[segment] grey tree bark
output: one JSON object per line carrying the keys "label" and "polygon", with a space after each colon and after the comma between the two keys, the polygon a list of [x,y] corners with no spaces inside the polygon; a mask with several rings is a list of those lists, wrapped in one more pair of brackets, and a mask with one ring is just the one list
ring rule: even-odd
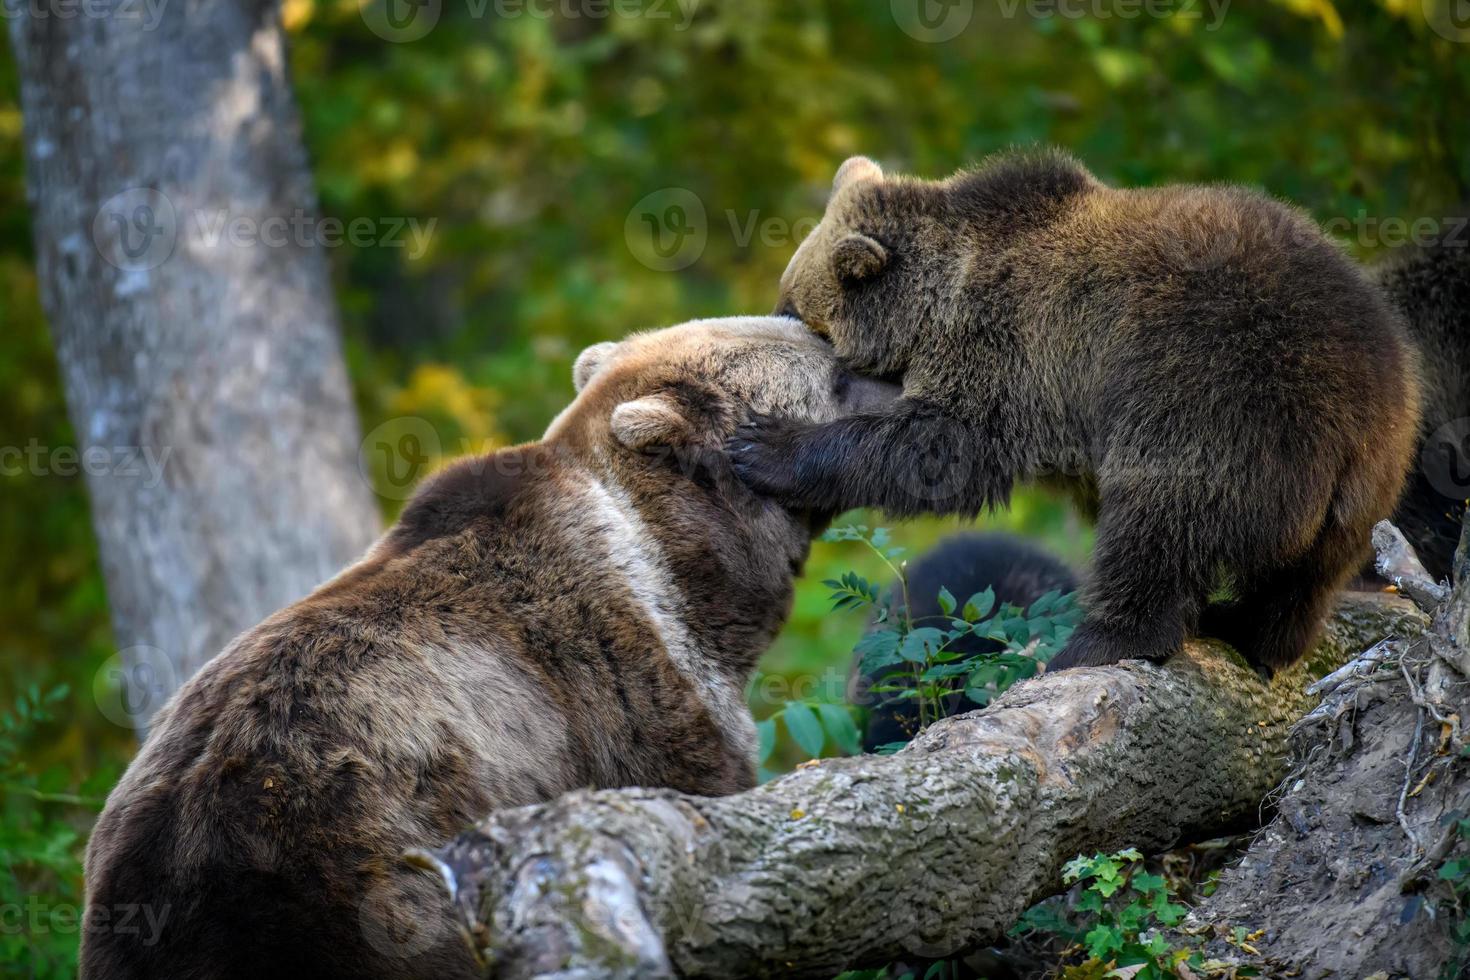
{"label": "grey tree bark", "polygon": [[380,527],[377,506],[357,467],[358,429],[345,369],[329,275],[275,4],[266,0],[112,0],[65,6],[5,0],[21,81],[28,187],[34,210],[37,267],[88,486],[117,643],[122,652],[123,702],[111,706],[115,721],[143,726],[171,691],[237,633],[329,577],[368,546]]}
{"label": "grey tree bark", "polygon": [[1250,820],[1284,774],[1289,728],[1313,702],[1306,685],[1386,635],[1422,632],[1425,616],[1400,597],[1345,598],[1312,657],[1266,686],[1227,648],[1197,641],[1163,667],[1140,662],[1045,675],[1017,686],[987,709],[935,724],[895,756],[824,760],[750,792],[713,800],[654,789],[577,793],[551,803],[498,813],[444,848],[412,857],[443,875],[471,941],[502,977],[823,976],[908,955],[941,956],[998,938],[1029,905],[1057,889],[1061,865],[1075,855],[1135,846],[1153,851]]}

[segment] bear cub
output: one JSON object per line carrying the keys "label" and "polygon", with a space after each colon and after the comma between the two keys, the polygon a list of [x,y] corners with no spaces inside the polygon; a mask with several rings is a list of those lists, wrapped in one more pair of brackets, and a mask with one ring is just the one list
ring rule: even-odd
{"label": "bear cub", "polygon": [[1088,615],[1052,667],[1112,664],[1124,658],[1165,659],[1198,631],[1229,641],[1265,676],[1296,661],[1313,639],[1331,594],[1366,555],[1371,526],[1394,510],[1415,445],[1419,411],[1416,352],[1381,291],[1305,216],[1260,194],[1231,186],[1106,187],[1069,155],[1046,151],[1007,153],[943,181],[886,176],[873,161],[856,157],[839,168],[825,216],[798,249],[783,277],[777,311],[801,319],[860,374],[903,377],[904,396],[887,409],[819,424],[784,418],[753,419],[727,446],[740,478],[788,506],[833,510],[875,505],[895,514],[971,512],[1004,504],[1016,479],[1061,484],[1098,520],[1093,571],[1083,596]]}

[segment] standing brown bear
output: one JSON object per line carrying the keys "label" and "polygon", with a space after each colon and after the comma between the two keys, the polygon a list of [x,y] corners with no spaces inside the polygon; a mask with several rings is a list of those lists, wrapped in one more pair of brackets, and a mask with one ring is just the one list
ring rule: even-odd
{"label": "standing brown bear", "polygon": [[1330,594],[1365,556],[1370,528],[1393,511],[1415,443],[1419,399],[1415,353],[1397,316],[1352,262],[1299,212],[1239,187],[1111,188],[1062,152],[1009,153],[941,182],[885,176],[873,161],[854,157],[839,169],[825,217],[797,251],[783,277],[778,312],[801,318],[859,373],[903,376],[904,396],[887,409],[821,424],[776,418],[754,419],[727,447],[743,480],[790,506],[832,510],[875,505],[895,514],[969,512],[1004,504],[1015,479],[1062,483],[1098,519],[1094,571],[1085,595],[1088,615],[1052,666],[1102,665],[1125,658],[1166,659],[1194,631],[1227,639],[1266,676],[1298,659],[1314,636]]}

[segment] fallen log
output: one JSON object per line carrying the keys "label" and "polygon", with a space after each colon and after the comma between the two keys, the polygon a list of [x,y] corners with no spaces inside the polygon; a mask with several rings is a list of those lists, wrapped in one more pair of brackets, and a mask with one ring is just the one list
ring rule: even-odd
{"label": "fallen log", "polygon": [[497,813],[448,845],[416,857],[444,877],[471,942],[499,977],[831,976],[842,970],[908,956],[939,957],[998,938],[1030,904],[1057,890],[1061,865],[1075,855],[1135,846],[1150,852],[1253,819],[1262,800],[1284,776],[1289,728],[1314,702],[1305,687],[1385,636],[1421,632],[1425,616],[1400,597],[1345,596],[1311,656],[1267,686],[1228,647],[1196,640],[1164,666],[1138,662],[1045,675],[1014,687],[987,709],[934,724],[896,755],[823,760],[744,794],[712,800],[660,790],[583,791],[546,804]]}

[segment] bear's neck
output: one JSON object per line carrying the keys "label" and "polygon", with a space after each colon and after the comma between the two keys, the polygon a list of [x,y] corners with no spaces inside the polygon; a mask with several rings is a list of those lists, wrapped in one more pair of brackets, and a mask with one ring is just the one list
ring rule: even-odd
{"label": "bear's neck", "polygon": [[599,460],[583,469],[583,501],[601,533],[609,565],[626,580],[627,588],[658,633],[671,660],[700,691],[726,738],[743,750],[754,733],[744,694],[757,662],[783,624],[789,610],[795,578],[811,541],[806,529],[774,505],[764,501],[731,499],[719,488],[664,462],[620,458]]}

